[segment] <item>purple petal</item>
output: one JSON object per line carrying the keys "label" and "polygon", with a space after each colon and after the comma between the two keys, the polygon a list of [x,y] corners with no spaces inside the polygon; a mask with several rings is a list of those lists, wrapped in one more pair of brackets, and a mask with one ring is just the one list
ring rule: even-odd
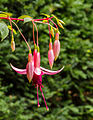
{"label": "purple petal", "polygon": [[17,73],[22,74],[26,74],[26,69],[19,69],[15,67],[11,64],[10,64],[13,70],[15,70]]}
{"label": "purple petal", "polygon": [[42,67],[40,67],[40,68],[44,74],[51,75],[52,75],[56,74],[60,72],[65,68],[63,67],[59,70],[55,71],[49,70]]}

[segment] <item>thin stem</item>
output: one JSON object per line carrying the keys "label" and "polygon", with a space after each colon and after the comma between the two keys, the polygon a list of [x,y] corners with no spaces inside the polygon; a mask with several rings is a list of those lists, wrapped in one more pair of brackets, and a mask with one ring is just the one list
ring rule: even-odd
{"label": "thin stem", "polygon": [[[35,41],[34,30],[34,23],[33,26],[33,40],[35,46]],[[32,21],[32,23],[33,23],[33,22]]]}
{"label": "thin stem", "polygon": [[11,27],[11,32],[13,38],[13,29],[11,21],[11,18],[9,18],[10,25]]}
{"label": "thin stem", "polygon": [[59,27],[55,24],[57,23],[54,23],[50,18],[49,20],[56,26],[54,27],[58,28]]}
{"label": "thin stem", "polygon": [[35,21],[36,23],[40,23],[45,24],[51,26],[53,26],[47,23],[45,23],[41,21]]}
{"label": "thin stem", "polygon": [[29,49],[30,52],[31,49],[26,39],[20,30],[16,23],[11,20],[12,22],[16,27],[25,41]]}
{"label": "thin stem", "polygon": [[51,35],[50,31],[49,20],[48,22],[48,27],[49,31],[50,41],[51,39]]}
{"label": "thin stem", "polygon": [[[33,21],[36,21],[47,20],[54,18],[52,17],[48,18],[38,19],[33,19]],[[11,20],[15,20],[24,21],[24,19],[12,18],[11,19]],[[8,17],[0,17],[0,19],[7,19],[8,21]]]}
{"label": "thin stem", "polygon": [[32,21],[32,22],[34,25],[36,29],[37,33],[37,47],[38,45],[38,30],[35,23]]}
{"label": "thin stem", "polygon": [[49,110],[48,106],[47,106],[45,98],[41,87],[40,85],[40,90],[42,94],[42,96],[44,100],[46,107],[47,110]]}
{"label": "thin stem", "polygon": [[37,86],[37,97],[38,107],[40,107],[39,100],[38,89],[38,83]]}

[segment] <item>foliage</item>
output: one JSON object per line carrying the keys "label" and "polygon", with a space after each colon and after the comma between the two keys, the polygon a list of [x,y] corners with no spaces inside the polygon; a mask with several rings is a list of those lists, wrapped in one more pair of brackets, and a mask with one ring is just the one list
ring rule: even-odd
{"label": "foliage", "polygon": [[[22,67],[26,66],[27,60],[27,47],[20,36],[18,32],[15,37],[16,47],[16,51],[12,54],[10,47],[10,41],[11,37],[9,36],[3,41],[0,42],[0,120],[8,120],[6,119],[13,120],[40,120],[38,119],[47,120],[55,119],[60,120],[92,120],[93,118],[93,60],[93,23],[92,25],[93,19],[93,14],[92,10],[93,6],[93,2],[90,0],[62,0],[53,2],[52,0],[36,0],[32,1],[26,0],[15,0],[17,1],[11,0],[0,0],[0,7],[1,11],[11,12],[15,15],[12,16],[17,17],[26,14],[34,18],[38,18],[42,12],[48,14],[53,13],[65,22],[65,29],[61,31],[60,37],[61,45],[61,50],[60,55],[53,68],[55,70],[59,69],[61,66],[65,65],[65,69],[60,74],[53,76],[43,76],[43,83],[44,87],[43,91],[49,107],[51,109],[47,112],[46,110],[40,93],[39,92],[40,99],[40,103],[41,107],[37,109],[36,93],[36,89],[32,85],[28,83],[26,76],[24,76],[17,74],[11,69],[9,64],[12,63],[17,66]],[[39,34],[39,40],[42,62],[41,60],[41,65],[49,68],[48,60],[46,51],[48,51],[48,45],[46,46],[49,42],[48,32],[47,25],[38,24]],[[32,48],[35,48],[32,44],[32,26],[28,23],[23,25],[22,22],[18,22],[18,25],[22,30]],[[8,24],[5,19],[5,23]],[[53,40],[54,42],[54,37]]]}

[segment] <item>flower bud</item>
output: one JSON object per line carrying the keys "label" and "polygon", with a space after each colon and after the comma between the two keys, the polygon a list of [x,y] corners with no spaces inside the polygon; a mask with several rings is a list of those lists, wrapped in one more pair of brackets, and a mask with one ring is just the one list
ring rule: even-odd
{"label": "flower bud", "polygon": [[28,55],[28,62],[31,62],[32,60],[32,54],[30,52]]}
{"label": "flower bud", "polygon": [[28,62],[26,66],[27,77],[29,81],[29,83],[30,83],[33,77],[34,73],[34,62],[32,58],[32,54],[30,52],[28,55]]}
{"label": "flower bud", "polygon": [[13,39],[11,42],[11,47],[13,53],[15,50],[15,43]]}
{"label": "flower bud", "polygon": [[54,55],[52,47],[52,41],[49,45],[48,58],[50,67],[52,70],[52,68],[54,61]]}
{"label": "flower bud", "polygon": [[37,49],[34,49],[33,56],[34,62],[34,66],[36,69],[36,59],[37,53]]}
{"label": "flower bud", "polygon": [[59,33],[57,32],[55,36],[55,40],[59,40]]}
{"label": "flower bud", "polygon": [[55,60],[58,58],[60,51],[60,41],[59,40],[55,40],[54,43],[53,49]]}
{"label": "flower bud", "polygon": [[40,52],[37,52],[36,57],[36,67],[40,68]]}

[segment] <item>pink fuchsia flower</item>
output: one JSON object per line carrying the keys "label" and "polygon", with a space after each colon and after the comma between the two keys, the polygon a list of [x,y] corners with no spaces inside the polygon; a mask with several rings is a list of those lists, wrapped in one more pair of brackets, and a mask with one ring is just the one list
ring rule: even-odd
{"label": "pink fuchsia flower", "polygon": [[52,69],[54,61],[54,55],[52,47],[52,42],[50,42],[49,45],[48,57],[50,68]]}
{"label": "pink fuchsia flower", "polygon": [[55,38],[53,49],[55,60],[58,58],[60,51],[60,44],[59,37],[59,33],[56,33]]}
{"label": "pink fuchsia flower", "polygon": [[[58,73],[62,71],[64,67],[59,70],[55,71],[53,71],[46,69],[42,67],[38,67],[34,68],[34,74],[32,80],[33,86],[34,84],[37,89],[37,99],[38,107],[40,107],[39,100],[38,92],[38,88],[39,88],[42,94],[42,96],[44,100],[46,107],[47,111],[48,109],[48,107],[43,93],[42,88],[43,87],[42,82],[42,75],[46,74],[49,75],[53,75]],[[11,64],[12,69],[16,71],[17,73],[22,74],[27,74],[27,70],[25,69],[19,69],[15,67]],[[39,55],[38,54],[38,56],[39,56]],[[34,60],[34,62],[35,62],[35,61]]]}

